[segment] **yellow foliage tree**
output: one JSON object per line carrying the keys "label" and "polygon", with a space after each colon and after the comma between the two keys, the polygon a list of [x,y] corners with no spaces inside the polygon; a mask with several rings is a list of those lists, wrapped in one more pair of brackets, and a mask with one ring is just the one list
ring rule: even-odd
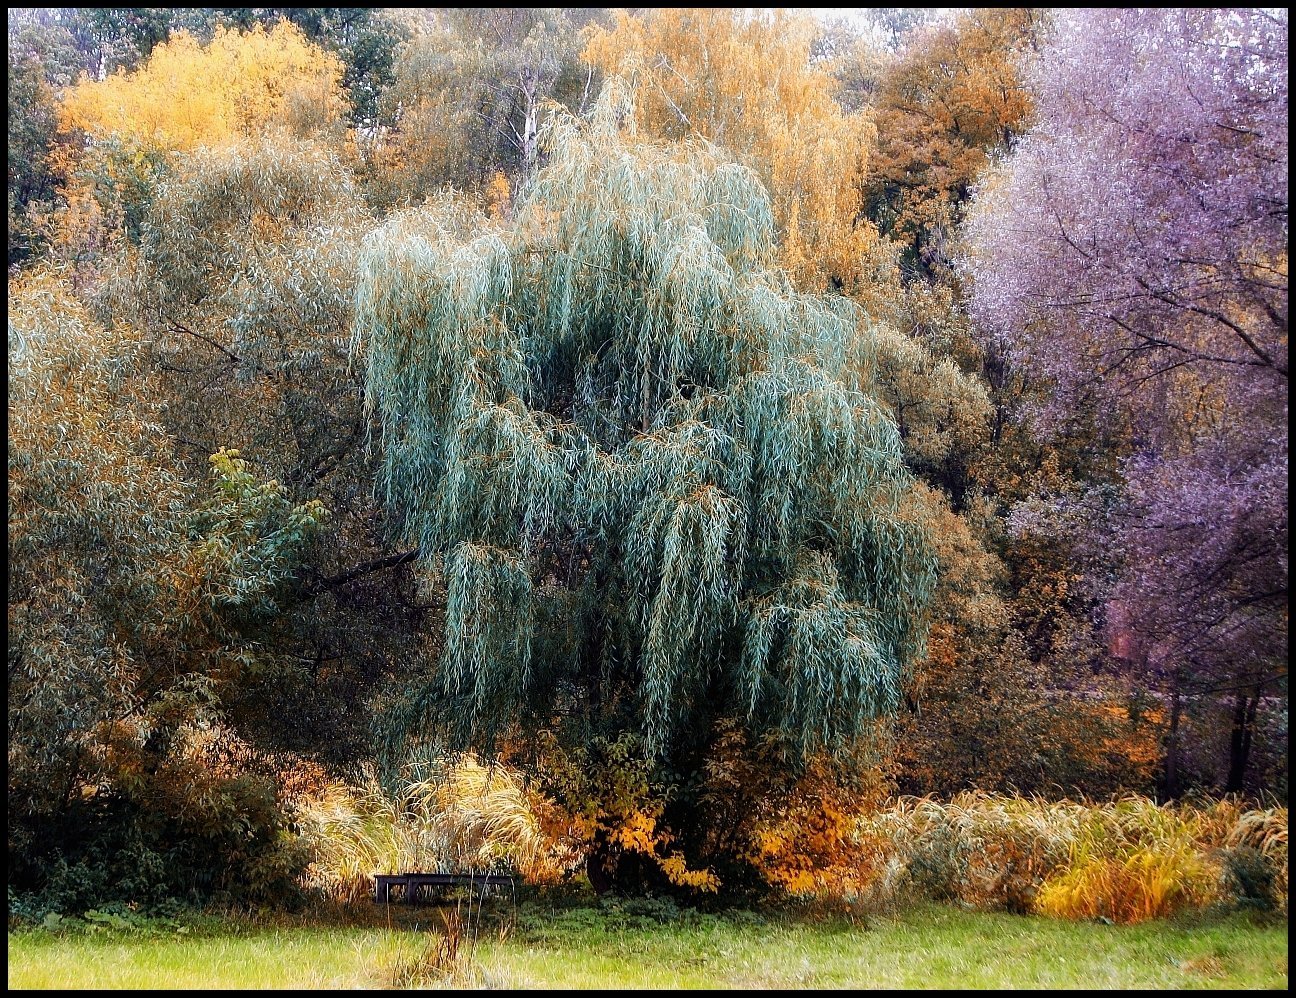
{"label": "yellow foliage tree", "polygon": [[637,82],[639,127],[663,138],[700,138],[727,148],[758,173],[770,193],[783,253],[783,263],[800,286],[813,291],[833,287],[849,291],[873,282],[873,269],[887,263],[873,226],[860,218],[862,180],[875,132],[865,115],[845,113],[833,98],[834,80],[811,62],[817,29],[814,21],[782,12],[755,13],[728,9],[663,9],[637,18],[621,13],[611,28],[590,28],[584,58],[600,69]]}
{"label": "yellow foliage tree", "polygon": [[271,133],[336,141],[344,138],[346,101],[342,87],[343,66],[336,56],[309,42],[295,25],[282,21],[268,31],[260,25],[245,33],[220,28],[207,46],[183,31],[155,48],[147,61],[134,72],[119,72],[99,82],[86,78],[65,92],[57,112],[60,131],[84,140],[66,143],[56,166],[69,180],[60,191],[63,203],[47,222],[49,240],[59,258],[79,265],[97,260],[124,236],[136,243],[150,205],[176,154],[200,149],[231,148]]}
{"label": "yellow foliage tree", "polygon": [[337,57],[310,43],[296,26],[284,21],[267,31],[261,25],[246,33],[220,29],[206,47],[183,31],[155,49],[145,65],[134,73],[120,72],[101,81],[84,80],[67,92],[60,107],[60,126],[66,130],[80,130],[97,140],[111,137],[142,148],[173,151],[220,144],[279,126],[305,136],[338,127],[343,119],[346,104],[341,85],[343,67]]}
{"label": "yellow foliage tree", "polygon": [[921,251],[957,220],[957,209],[994,151],[1003,149],[1028,125],[1034,104],[1021,75],[1021,61],[1037,42],[1044,24],[1040,11],[1030,8],[979,8],[928,29],[881,70],[874,106],[879,139],[867,182],[871,216],[877,219],[882,230]]}

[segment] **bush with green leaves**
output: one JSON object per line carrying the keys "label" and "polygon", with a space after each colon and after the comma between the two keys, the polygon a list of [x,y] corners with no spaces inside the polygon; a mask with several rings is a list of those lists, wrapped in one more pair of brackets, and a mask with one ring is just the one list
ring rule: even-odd
{"label": "bush with green leaves", "polygon": [[303,860],[288,837],[270,762],[239,738],[226,707],[235,692],[275,661],[263,640],[281,611],[298,563],[327,515],[319,502],[291,503],[279,483],[259,481],[233,451],[214,455],[209,488],[195,486],[178,473],[159,423],[162,408],[141,363],[141,345],[132,332],[98,326],[57,273],[38,270],[10,282],[9,371],[8,695],[9,885],[40,892],[64,911],[79,911],[108,897],[154,902],[170,896],[257,896],[291,883]]}

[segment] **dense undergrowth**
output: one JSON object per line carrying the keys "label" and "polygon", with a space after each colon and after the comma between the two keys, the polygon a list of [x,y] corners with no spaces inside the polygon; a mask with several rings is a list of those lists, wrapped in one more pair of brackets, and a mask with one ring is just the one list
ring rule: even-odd
{"label": "dense undergrowth", "polygon": [[[1082,802],[967,792],[944,802],[930,797],[899,797],[855,816],[838,834],[832,863],[788,885],[776,851],[755,854],[750,860],[767,883],[770,896],[866,912],[884,910],[918,899],[954,902],[964,907],[1127,923],[1194,910],[1239,906],[1287,911],[1287,807],[1260,808],[1232,798],[1162,805],[1134,795],[1106,802]],[[553,820],[538,821],[535,810],[549,806],[501,766],[490,770],[470,761],[436,779],[411,784],[394,800],[373,786],[364,794],[334,786],[301,804],[301,825],[315,857],[304,881],[324,897],[352,901],[368,894],[370,872],[452,868],[519,871],[527,881],[554,883],[579,868],[579,847]]]}

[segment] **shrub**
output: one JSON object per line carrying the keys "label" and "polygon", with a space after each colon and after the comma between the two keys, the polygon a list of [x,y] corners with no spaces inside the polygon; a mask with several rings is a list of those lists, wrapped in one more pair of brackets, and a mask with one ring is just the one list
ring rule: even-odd
{"label": "shrub", "polygon": [[362,900],[372,888],[371,875],[381,872],[515,870],[528,880],[553,880],[572,864],[573,857],[543,833],[531,800],[515,773],[501,765],[486,767],[469,756],[455,764],[444,762],[430,778],[409,782],[395,795],[387,794],[371,776],[361,788],[335,783],[298,804],[298,824],[314,858],[303,877],[306,885],[340,901]]}
{"label": "shrub", "polygon": [[1238,814],[1224,841],[1224,862],[1226,873],[1236,894],[1241,898],[1252,899],[1274,906],[1285,915],[1288,909],[1288,812],[1286,807],[1273,807],[1268,809],[1244,811]]}
{"label": "shrub", "polygon": [[903,797],[858,819],[860,841],[872,843],[859,859],[860,868],[870,873],[873,893],[891,898],[907,887],[918,894],[979,908],[1041,913],[1055,917],[1134,922],[1201,907],[1229,897],[1286,910],[1287,874],[1286,809],[1250,810],[1239,800],[1229,799],[1202,804],[1160,805],[1138,795],[1104,803],[1081,803],[966,792],[945,803],[931,798]]}

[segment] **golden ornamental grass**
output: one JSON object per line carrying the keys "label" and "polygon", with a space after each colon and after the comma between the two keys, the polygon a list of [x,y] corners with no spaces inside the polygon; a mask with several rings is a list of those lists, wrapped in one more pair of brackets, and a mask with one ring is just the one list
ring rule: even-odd
{"label": "golden ornamental grass", "polygon": [[[1274,904],[1287,912],[1287,808],[1253,808],[1232,797],[1207,803],[1161,805],[1137,795],[1097,804],[966,791],[944,802],[933,797],[900,797],[888,806],[859,816],[855,832],[861,875],[851,880],[851,901],[877,907],[914,893],[981,909],[1032,912],[1060,918],[1137,922],[1229,900],[1224,866],[1230,850],[1254,850],[1272,874]],[[337,900],[356,901],[368,896],[374,872],[514,870],[527,879],[551,882],[575,869],[577,856],[542,832],[534,801],[513,771],[468,759],[440,765],[432,778],[408,782],[397,797],[386,796],[371,777],[360,787],[332,784],[298,804],[298,823],[315,853],[305,884]]]}
{"label": "golden ornamental grass", "polygon": [[339,901],[359,901],[372,890],[372,874],[424,871],[464,872],[510,870],[532,879],[553,879],[554,870],[571,859],[542,833],[528,795],[517,776],[501,765],[486,767],[470,757],[454,763],[445,763],[432,778],[408,782],[397,796],[388,796],[371,776],[360,788],[336,783],[297,804],[298,823],[315,856],[305,873],[305,885]]}
{"label": "golden ornamental grass", "polygon": [[860,819],[860,838],[874,846],[867,864],[886,879],[873,893],[893,901],[904,889],[977,908],[1028,911],[1063,918],[1136,922],[1228,900],[1222,864],[1227,850],[1248,847],[1262,855],[1273,875],[1275,904],[1287,911],[1287,808],[1254,809],[1233,797],[1202,804],[1160,804],[1136,794],[1101,804],[966,791],[945,802],[932,797],[904,797]]}

